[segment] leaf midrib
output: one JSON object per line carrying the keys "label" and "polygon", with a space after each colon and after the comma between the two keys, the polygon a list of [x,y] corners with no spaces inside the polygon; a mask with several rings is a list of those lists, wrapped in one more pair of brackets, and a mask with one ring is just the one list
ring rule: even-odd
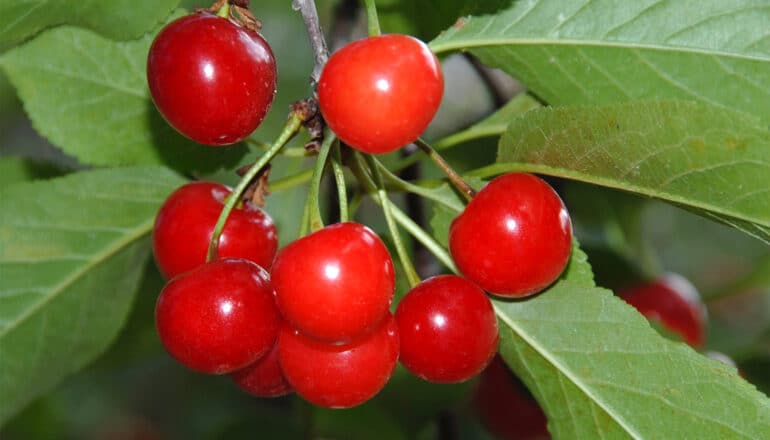
{"label": "leaf midrib", "polygon": [[[515,324],[506,313],[493,303],[493,307],[497,316],[514,332],[530,346],[562,375],[568,379],[588,397],[593,402],[609,415],[609,416],[631,436],[636,439],[643,439],[644,437],[629,425],[624,418],[613,410],[590,389],[588,385],[575,376],[569,368],[557,360],[547,349],[540,346],[536,341],[529,337],[525,330]],[[685,412],[697,418],[709,421],[713,423],[724,427],[735,433],[747,438],[752,438],[748,434],[724,423],[723,421],[707,417],[700,413],[694,412],[682,407],[669,405],[670,408]],[[640,393],[643,391],[634,389],[634,391]],[[651,397],[661,398],[659,396],[651,395]]]}
{"label": "leaf midrib", "polygon": [[579,378],[574,376],[570,370],[564,366],[556,359],[551,356],[549,352],[535,341],[530,338],[527,333],[512,320],[497,305],[492,304],[499,319],[505,322],[507,326],[521,338],[561,374],[566,377],[587,396],[594,402],[625,430],[631,436],[636,439],[643,439],[644,437],[639,433],[619,414],[618,414],[604,402],[592,393],[590,389]]}
{"label": "leaf midrib", "polygon": [[[62,292],[88,273],[91,269],[110,258],[151,232],[155,220],[151,218],[135,227],[128,229],[129,232],[119,239],[114,241],[102,251],[94,254],[94,258],[77,270],[66,277],[51,289],[51,293],[27,309],[14,320],[9,323],[4,329],[0,330],[0,340],[7,334],[11,332],[23,322],[38,312],[39,310],[59,296]],[[42,259],[39,261],[46,261]]]}
{"label": "leaf midrib", "polygon": [[500,37],[496,38],[468,39],[459,38],[450,42],[434,41],[428,44],[436,54],[449,51],[498,46],[572,46],[631,49],[677,53],[699,54],[707,56],[729,58],[751,61],[770,62],[770,57],[764,57],[757,55],[749,55],[719,50],[699,48],[686,46],[669,46],[617,41],[593,40],[534,38]]}

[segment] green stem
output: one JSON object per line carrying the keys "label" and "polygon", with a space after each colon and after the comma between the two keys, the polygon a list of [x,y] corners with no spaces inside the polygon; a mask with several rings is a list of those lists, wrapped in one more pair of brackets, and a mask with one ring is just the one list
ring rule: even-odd
{"label": "green stem", "polygon": [[391,210],[396,221],[427,249],[446,267],[456,274],[460,274],[449,252],[421,227],[410,218],[407,214],[402,211],[391,202],[389,202],[391,205]]}
{"label": "green stem", "polygon": [[[405,213],[398,208],[393,202],[387,200],[394,218],[399,224],[427,249],[443,264],[454,273],[459,273],[450,255],[440,244]],[[357,154],[351,168],[359,182],[366,191],[372,194],[374,201],[379,204],[383,203],[378,197],[374,197],[376,190],[375,184],[371,176],[368,175],[359,156]]]}
{"label": "green stem", "polygon": [[429,189],[404,180],[394,174],[384,165],[376,159],[374,159],[378,169],[385,179],[389,180],[393,186],[397,189],[415,194],[443,205],[454,211],[461,211],[465,208],[460,202],[456,203],[450,202],[446,199],[437,195]]}
{"label": "green stem", "polygon": [[365,7],[367,15],[368,31],[368,36],[377,36],[381,35],[381,30],[379,24],[378,16],[376,8],[375,0],[364,0]]}
{"label": "green stem", "polygon": [[217,16],[227,19],[230,17],[230,6],[229,2],[226,1],[222,6],[217,12]]}
{"label": "green stem", "polygon": [[351,198],[348,205],[349,217],[351,218],[355,218],[355,215],[363,199],[363,193],[360,191],[356,191]]}
{"label": "green stem", "polygon": [[270,189],[273,193],[282,191],[287,190],[299,185],[303,184],[307,182],[311,179],[314,170],[311,168],[290,176],[275,180],[270,182]]}
{"label": "green stem", "polygon": [[281,149],[298,131],[302,124],[301,118],[297,114],[292,114],[279,136],[273,144],[248,171],[242,178],[227,200],[214,227],[207,253],[207,262],[213,261],[217,258],[217,254],[219,243],[219,239],[230,212],[241,199],[245,190],[258,173],[264,168]]}
{"label": "green stem", "polygon": [[384,183],[374,158],[370,155],[364,155],[375,181],[377,198],[378,196],[387,225],[392,237],[396,251],[403,267],[408,281],[412,288],[421,282],[420,278],[416,271],[402,240],[401,236],[393,216],[392,207],[384,186]]}
{"label": "green stem", "polygon": [[[432,145],[435,150],[439,151],[453,147],[461,143],[477,138],[499,134],[499,130],[490,130],[488,134],[486,132],[482,133],[476,130],[468,129],[450,135],[439,140]],[[416,154],[412,154],[399,160],[392,168],[393,172],[398,172],[420,160],[421,156]]]}
{"label": "green stem", "polygon": [[[302,147],[295,147],[289,148],[282,149],[281,154],[282,156],[291,157],[307,157],[308,155],[306,150]],[[255,139],[247,138],[246,143],[252,146],[263,149],[269,148],[270,145],[264,142]]]}
{"label": "green stem", "polygon": [[428,143],[421,139],[417,139],[414,143],[429,156],[429,157],[442,171],[449,179],[450,181],[465,198],[469,201],[475,196],[476,192],[443,158],[436,150],[431,147]]}
{"label": "green stem", "polygon": [[328,128],[324,132],[324,139],[319,152],[310,185],[308,197],[306,204],[309,213],[310,231],[313,232],[323,229],[324,225],[320,209],[319,199],[320,187],[322,178],[326,163],[328,159],[331,148],[337,138]]}
{"label": "green stem", "polygon": [[307,202],[303,208],[303,213],[300,222],[300,226],[298,234],[298,238],[307,235],[309,228],[309,218],[310,206]]}
{"label": "green stem", "polygon": [[344,171],[342,165],[341,150],[341,146],[339,142],[336,142],[332,152],[332,169],[336,184],[339,204],[339,210],[340,222],[347,222],[349,219],[348,205],[347,192]]}

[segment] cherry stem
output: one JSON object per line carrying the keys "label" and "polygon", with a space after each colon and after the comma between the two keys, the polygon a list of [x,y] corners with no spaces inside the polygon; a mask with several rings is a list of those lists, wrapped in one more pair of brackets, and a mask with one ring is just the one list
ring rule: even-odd
{"label": "cherry stem", "polygon": [[323,229],[324,225],[320,210],[319,197],[321,182],[325,167],[332,147],[335,142],[336,137],[332,131],[328,128],[324,130],[324,139],[319,152],[310,185],[308,197],[306,201],[306,206],[308,210],[310,227],[310,231],[313,232]]}
{"label": "cherry stem", "polygon": [[309,38],[314,57],[314,67],[310,77],[311,81],[311,86],[315,92],[321,73],[329,55],[325,39],[320,24],[316,7],[314,0],[292,0],[292,7],[295,11],[299,11],[302,16]]}
{"label": "cherry stem", "polygon": [[230,16],[230,5],[228,1],[225,1],[221,7],[217,10],[216,15],[223,18],[228,19]]}
{"label": "cherry stem", "polygon": [[270,182],[270,189],[271,193],[276,193],[296,187],[309,181],[312,177],[313,169],[307,169],[303,171],[286,177],[274,180]]}
{"label": "cherry stem", "polygon": [[[459,273],[451,257],[445,248],[440,244],[428,233],[390,200],[386,199],[394,219],[409,233],[427,249],[443,264],[454,273]],[[371,176],[369,176],[359,156],[356,155],[355,159],[351,165],[351,169],[362,186],[365,191],[369,193],[377,204],[383,204],[379,197],[373,197],[377,190],[374,182]]]}
{"label": "cherry stem", "polygon": [[377,166],[384,178],[391,182],[392,186],[397,189],[414,194],[440,204],[454,211],[458,212],[462,211],[464,207],[461,202],[453,203],[454,199],[450,202],[445,198],[439,196],[429,189],[404,180],[394,174],[383,164],[379,161],[375,159]]}
{"label": "cherry stem", "polygon": [[449,165],[439,153],[426,142],[423,140],[418,138],[414,143],[416,145],[427,154],[432,161],[437,165],[448,178],[458,191],[469,201],[476,195],[476,191]]}
{"label": "cherry stem", "polygon": [[[291,148],[285,148],[281,150],[281,155],[287,157],[307,157],[308,155],[307,150],[302,147],[293,147]],[[270,148],[270,145],[264,142],[252,138],[248,138],[244,141],[251,146],[262,149]]]}
{"label": "cherry stem", "polygon": [[[382,176],[373,157],[367,154],[365,158],[371,173],[374,178],[375,192],[381,207],[397,253],[407,279],[411,287],[417,286],[421,280],[418,274],[403,242],[392,212],[392,204],[388,197],[384,184]],[[360,155],[356,154],[357,158],[356,160],[360,161]]]}
{"label": "cherry stem", "polygon": [[377,36],[381,35],[381,31],[379,23],[375,0],[364,0],[365,7],[367,16],[368,32],[368,36]]}
{"label": "cherry stem", "polygon": [[349,219],[347,192],[343,166],[342,165],[341,148],[340,142],[336,142],[333,148],[332,155],[332,169],[336,184],[339,206],[339,212],[340,222],[347,222]]}
{"label": "cherry stem", "polygon": [[238,183],[227,200],[214,227],[208,249],[206,262],[210,262],[216,260],[218,256],[219,239],[223,230],[228,217],[233,208],[241,201],[244,192],[258,174],[278,153],[281,149],[299,130],[302,125],[302,121],[298,114],[292,113],[279,136],[272,145],[247,172]]}
{"label": "cherry stem", "polygon": [[301,219],[299,225],[298,237],[302,237],[308,234],[309,226],[309,213],[310,209],[309,204],[306,203],[304,207],[303,206],[303,211]]}

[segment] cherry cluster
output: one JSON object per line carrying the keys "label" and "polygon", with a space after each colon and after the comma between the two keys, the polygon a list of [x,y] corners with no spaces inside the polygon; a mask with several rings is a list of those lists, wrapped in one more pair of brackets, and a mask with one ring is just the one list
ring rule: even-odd
{"label": "cherry cluster", "polygon": [[[487,293],[517,299],[539,292],[555,281],[568,263],[572,237],[570,218],[558,194],[543,180],[530,174],[514,173],[495,178],[477,193],[466,186],[474,195],[462,213],[451,223],[448,249],[461,275],[440,275],[415,283],[391,313],[395,287],[395,266],[383,241],[365,225],[347,221],[321,227],[278,250],[277,230],[270,216],[237,191],[213,182],[192,182],[176,190],[160,208],[153,233],[154,254],[162,274],[170,280],[159,295],[156,308],[156,325],[161,341],[172,356],[191,369],[206,374],[229,374],[242,389],[257,396],[276,397],[293,391],[316,405],[338,408],[351,407],[370,399],[387,383],[398,361],[414,374],[431,382],[450,383],[465,381],[483,371],[495,354],[499,339],[496,315]],[[272,103],[276,82],[275,63],[269,47],[255,27],[232,20],[226,1],[219,1],[217,11],[202,11],[172,22],[157,37],[149,51],[148,80],[154,102],[167,121],[181,133],[201,143],[220,146],[240,141],[258,126]],[[423,42],[403,34],[369,37],[345,46],[330,57],[318,80],[318,102],[322,118],[342,143],[362,154],[385,154],[417,140],[435,114],[443,95],[443,77],[438,59]]]}
{"label": "cherry cluster", "polygon": [[[542,180],[526,174],[509,174],[496,179],[482,189],[450,227],[450,249],[465,276],[441,275],[420,282],[401,299],[394,316],[390,312],[395,286],[395,270],[389,252],[379,237],[366,226],[352,222],[333,224],[294,241],[277,252],[277,233],[270,216],[247,200],[231,211],[217,245],[219,258],[207,263],[207,250],[217,219],[227,198],[232,196],[229,187],[209,182],[195,182],[184,185],[169,196],[157,216],[153,236],[153,247],[158,267],[170,281],[161,292],[156,307],[156,324],[161,341],[172,356],[195,371],[211,374],[230,374],[243,389],[257,396],[274,397],[294,391],[315,404],[328,407],[350,407],[370,399],[388,382],[398,359],[409,371],[426,380],[443,383],[461,382],[481,372],[497,350],[498,330],[493,306],[481,287],[500,296],[524,296],[551,284],[564,267],[569,254],[571,229],[559,197]],[[483,203],[500,191],[518,193],[517,202],[491,212]],[[476,259],[462,260],[464,254],[491,240],[509,251],[481,252]],[[535,247],[538,261],[528,261],[515,253]],[[533,236],[557,244],[544,249],[531,242]],[[505,269],[506,265],[524,266],[523,270]],[[534,270],[549,261],[549,270]]]}
{"label": "cherry cluster", "polygon": [[232,212],[221,235],[219,259],[206,263],[207,246],[224,199],[230,195],[226,186],[199,181],[182,186],[169,197],[158,214],[153,235],[155,258],[163,274],[171,279],[160,294],[156,308],[156,324],[161,341],[172,356],[192,370],[210,374],[229,374],[244,390],[261,397],[276,397],[293,391],[319,406],[351,407],[370,399],[387,383],[400,356],[402,364],[418,376],[437,382],[461,382],[482,371],[496,351],[498,337],[496,320],[491,304],[482,290],[465,279],[452,275],[432,277],[415,286],[400,302],[394,317],[389,311],[395,290],[395,273],[390,254],[378,236],[367,227],[353,222],[333,224],[288,244],[273,257],[277,242],[275,227],[267,214],[247,201]]}

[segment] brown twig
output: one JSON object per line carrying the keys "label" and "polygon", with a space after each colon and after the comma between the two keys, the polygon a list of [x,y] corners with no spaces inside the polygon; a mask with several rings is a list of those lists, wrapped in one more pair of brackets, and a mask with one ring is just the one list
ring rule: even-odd
{"label": "brown twig", "polygon": [[310,79],[314,94],[316,89],[320,76],[322,70],[327,60],[329,55],[326,42],[321,28],[315,3],[313,0],[293,0],[292,5],[293,9],[300,12],[306,27],[314,57],[314,67]]}

